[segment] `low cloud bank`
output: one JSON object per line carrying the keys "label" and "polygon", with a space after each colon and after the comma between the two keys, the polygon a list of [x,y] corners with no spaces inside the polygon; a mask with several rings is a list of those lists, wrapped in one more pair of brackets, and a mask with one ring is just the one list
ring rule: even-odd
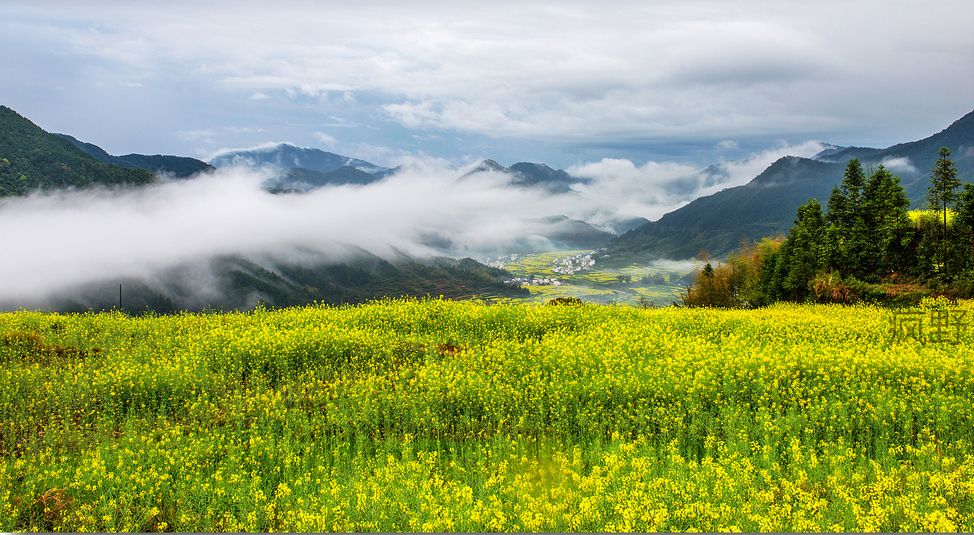
{"label": "low cloud bank", "polygon": [[[775,161],[784,156],[812,157],[823,149],[823,145],[815,140],[795,145],[782,145],[753,154],[741,160],[726,160],[703,168],[679,163],[650,161],[639,166],[626,159],[605,159],[572,167],[568,171],[573,175],[593,179],[590,184],[578,186],[578,190],[595,213],[611,206],[618,215],[643,218],[654,220],[700,196],[711,194],[726,188],[742,185],[754,178]],[[579,206],[579,213],[585,211]]]}
{"label": "low cloud bank", "polygon": [[5,262],[0,263],[0,299],[4,302],[31,302],[78,285],[117,278],[151,279],[170,266],[191,264],[221,255],[240,255],[251,258],[285,258],[298,262],[306,250],[317,259],[324,255],[339,260],[357,247],[386,258],[401,254],[425,257],[436,255],[473,256],[514,252],[525,243],[540,245],[563,229],[565,216],[606,228],[627,217],[657,217],[699,194],[744,182],[758,173],[784,151],[813,153],[817,144],[769,150],[741,162],[726,162],[703,169],[679,164],[651,162],[638,166],[626,160],[604,160],[571,168],[572,173],[592,180],[560,195],[538,189],[513,187],[504,173],[488,172],[458,180],[467,169],[450,166],[441,160],[414,160],[406,162],[399,173],[365,186],[331,186],[300,195],[271,195],[260,187],[274,172],[269,169],[230,167],[189,180],[164,182],[138,189],[48,192],[0,201],[0,228],[7,229],[3,242]]}

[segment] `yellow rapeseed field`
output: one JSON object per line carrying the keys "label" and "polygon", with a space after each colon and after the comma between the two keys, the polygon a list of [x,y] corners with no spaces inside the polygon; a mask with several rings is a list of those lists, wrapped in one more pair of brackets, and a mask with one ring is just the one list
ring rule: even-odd
{"label": "yellow rapeseed field", "polygon": [[344,308],[314,307],[247,313],[133,317],[120,314],[63,315],[27,312],[0,314],[0,531],[347,531],[668,531],[937,531],[974,531],[974,328],[959,326],[974,321],[974,303],[928,303],[914,316],[925,321],[950,317],[948,340],[893,335],[893,312],[879,308],[782,304],[754,311],[579,306],[489,305],[468,302],[396,300]]}

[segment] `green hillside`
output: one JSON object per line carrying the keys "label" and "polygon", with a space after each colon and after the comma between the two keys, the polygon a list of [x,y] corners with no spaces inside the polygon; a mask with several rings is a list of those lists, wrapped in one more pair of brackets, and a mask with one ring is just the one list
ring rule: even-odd
{"label": "green hillside", "polygon": [[825,205],[833,187],[841,182],[846,163],[853,158],[859,158],[867,170],[886,162],[900,179],[914,207],[925,207],[930,174],[940,146],[949,147],[961,180],[974,181],[974,112],[970,112],[940,132],[922,140],[895,145],[886,149],[850,148],[832,151],[819,159],[788,157],[781,158],[747,184],[731,188],[703,197],[619,237],[608,248],[608,253],[618,258],[690,258],[702,251],[721,256],[737,248],[743,240],[755,241],[765,236],[784,233],[790,228],[797,208],[813,196]]}
{"label": "green hillside", "polygon": [[0,297],[0,311],[26,308],[73,312],[108,310],[119,307],[119,286],[122,286],[122,308],[128,312],[176,313],[182,311],[221,310],[249,310],[259,303],[272,307],[298,306],[316,302],[336,305],[359,303],[378,298],[441,296],[454,299],[525,297],[529,291],[504,283],[513,276],[504,270],[491,268],[470,259],[456,260],[447,258],[419,259],[402,256],[387,261],[362,250],[357,251],[333,259],[322,255],[297,262],[271,259],[253,260],[234,255],[219,256],[207,260],[173,266],[144,278],[123,277],[107,279],[60,291],[33,302],[6,302]]}
{"label": "green hillside", "polygon": [[6,106],[0,106],[0,197],[22,195],[34,191],[98,185],[110,186],[147,184],[155,180],[153,173],[140,169],[127,169],[97,161],[65,139],[45,131]]}
{"label": "green hillside", "polygon": [[703,250],[714,255],[721,255],[738,247],[742,240],[757,240],[764,236],[785,233],[792,224],[795,208],[810,197],[826,199],[833,186],[841,180],[842,169],[840,165],[795,157],[786,157],[777,161],[748,184],[727,189],[715,194],[696,199],[684,207],[664,215],[657,221],[648,223],[617,238],[609,247],[609,254],[617,257],[650,256],[673,258],[692,258]]}

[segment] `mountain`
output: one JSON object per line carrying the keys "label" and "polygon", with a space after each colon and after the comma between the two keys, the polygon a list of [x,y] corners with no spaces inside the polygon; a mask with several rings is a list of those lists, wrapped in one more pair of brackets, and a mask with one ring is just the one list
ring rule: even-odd
{"label": "mountain", "polygon": [[156,180],[154,174],[144,170],[118,166],[99,161],[64,138],[47,132],[6,106],[0,106],[0,197],[7,196],[24,195],[33,191],[99,185],[111,186],[148,184]]}
{"label": "mountain", "polygon": [[560,192],[565,192],[570,190],[570,186],[575,183],[581,182],[584,180],[573,177],[563,170],[556,170],[543,163],[518,162],[508,167],[515,177],[513,181],[514,185],[527,186],[532,186],[539,185],[551,191]]}
{"label": "mountain", "polygon": [[564,193],[569,191],[572,184],[588,182],[586,178],[573,177],[563,170],[556,170],[543,163],[519,162],[507,168],[491,159],[485,159],[460,178],[467,178],[475,176],[480,173],[488,172],[503,173],[511,176],[509,183],[516,186],[527,187],[540,187],[552,193]]}
{"label": "mountain", "polygon": [[147,170],[154,173],[170,175],[176,178],[184,178],[215,169],[208,164],[194,158],[166,155],[153,155],[131,154],[120,156],[114,156],[109,154],[99,146],[78,140],[68,134],[54,134],[69,142],[89,155],[99,161],[121,167]]}
{"label": "mountain", "polygon": [[373,176],[378,179],[386,178],[386,177],[394,175],[402,170],[402,166],[396,166],[396,167],[385,169],[370,173]]}
{"label": "mountain", "polygon": [[974,110],[959,119],[943,130],[927,138],[911,142],[898,144],[884,149],[849,147],[826,156],[816,156],[819,160],[839,163],[843,165],[853,158],[858,158],[867,170],[882,163],[901,178],[904,188],[916,207],[925,206],[927,189],[931,172],[938,157],[939,147],[945,146],[951,149],[951,157],[959,172],[959,177],[963,180],[974,180]]}
{"label": "mountain", "polygon": [[216,257],[206,261],[189,263],[169,268],[150,279],[130,278],[107,280],[59,292],[34,303],[7,303],[0,300],[0,311],[25,307],[66,312],[81,312],[89,310],[109,310],[119,305],[119,285],[122,286],[122,309],[131,313],[151,311],[157,313],[210,310],[248,310],[260,302],[275,307],[304,305],[317,302],[335,305],[358,303],[379,298],[441,296],[448,298],[505,297],[524,296],[528,291],[505,283],[513,276],[506,271],[485,266],[471,259],[436,258],[423,260],[401,256],[387,261],[362,250],[356,250],[338,259],[307,253],[307,258],[301,263],[270,258],[256,260],[234,255]]}
{"label": "mountain", "polygon": [[703,250],[715,255],[722,255],[738,247],[742,240],[757,240],[763,236],[786,233],[792,222],[797,207],[811,197],[827,198],[834,184],[841,180],[842,166],[836,164],[795,157],[784,157],[777,161],[746,185],[726,189],[714,194],[696,199],[685,206],[624,234],[610,244],[608,252],[615,256],[655,256],[676,259],[691,258]]}
{"label": "mountain", "polygon": [[310,191],[326,185],[357,184],[366,184],[377,181],[395,172],[395,170],[382,167],[363,160],[348,157],[312,148],[303,148],[284,143],[280,143],[271,146],[225,152],[211,159],[210,163],[217,168],[235,165],[245,165],[259,167],[272,167],[280,170],[279,174],[264,184],[266,190],[276,193],[301,193]]}
{"label": "mountain", "polygon": [[[515,246],[521,251],[538,251],[555,249],[596,249],[604,247],[614,237],[648,222],[644,218],[623,216],[613,213],[598,212],[589,215],[592,221],[599,221],[598,227],[588,221],[572,219],[564,215],[557,215],[535,220],[547,227],[543,240],[539,241],[530,239],[521,240]],[[508,184],[516,187],[533,188],[540,188],[551,194],[573,194],[572,185],[590,183],[592,178],[573,176],[563,170],[553,168],[543,163],[519,162],[506,167],[491,159],[486,159],[481,161],[469,171],[460,177],[460,180],[471,180],[483,173],[497,173],[509,175]]]}
{"label": "mountain", "polygon": [[330,172],[322,172],[301,168],[292,168],[266,182],[263,186],[272,193],[304,193],[328,185],[358,184],[362,185],[374,182],[382,178],[350,166],[344,166]]}
{"label": "mountain", "polygon": [[243,164],[257,166],[269,166],[285,169],[299,168],[324,173],[335,171],[343,167],[352,167],[370,174],[376,173],[387,169],[366,161],[348,157],[312,148],[303,148],[285,143],[280,143],[272,146],[253,149],[248,149],[225,152],[211,159],[210,164],[216,167],[222,167],[238,164]]}
{"label": "mountain", "polygon": [[542,217],[539,221],[551,229],[545,233],[545,237],[552,242],[557,249],[596,249],[606,246],[616,235],[599,229],[584,221],[568,218],[566,215]]}
{"label": "mountain", "polygon": [[472,170],[465,174],[461,178],[472,176],[480,173],[487,172],[511,173],[510,169],[507,168],[492,159],[485,159],[478,163]]}
{"label": "mountain", "polygon": [[614,217],[609,217],[608,220],[607,225],[613,233],[620,235],[637,228],[649,222],[649,220],[645,218],[636,216],[616,216]]}
{"label": "mountain", "polygon": [[[823,150],[811,158],[814,159],[826,161],[834,155],[851,148],[852,147],[846,147],[827,143],[823,145]],[[875,149],[864,149],[867,150],[877,150]]]}
{"label": "mountain", "polygon": [[970,112],[940,132],[922,140],[894,145],[885,149],[854,147],[830,147],[812,159],[793,157],[781,158],[745,185],[729,188],[708,196],[702,197],[654,221],[627,232],[613,241],[607,251],[611,256],[637,258],[690,258],[702,251],[721,256],[737,248],[743,240],[755,241],[764,236],[786,233],[793,222],[797,208],[811,197],[816,197],[825,205],[833,187],[841,182],[846,163],[853,158],[859,158],[866,169],[883,164],[900,177],[903,185],[915,207],[926,206],[926,195],[930,174],[940,146],[949,146],[961,180],[974,180],[974,112]]}

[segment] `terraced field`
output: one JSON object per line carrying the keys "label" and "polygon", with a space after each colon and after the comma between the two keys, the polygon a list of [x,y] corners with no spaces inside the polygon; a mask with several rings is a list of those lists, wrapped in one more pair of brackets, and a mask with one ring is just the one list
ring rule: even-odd
{"label": "terraced field", "polygon": [[[550,299],[564,297],[575,297],[587,302],[606,304],[621,304],[651,306],[669,306],[673,301],[680,302],[680,295],[686,288],[685,277],[693,266],[672,266],[629,264],[618,266],[613,264],[608,265],[590,251],[559,251],[503,258],[497,265],[509,271],[517,278],[541,280],[542,284],[527,282],[520,283],[530,292],[530,296],[522,299],[528,302],[546,302]],[[594,255],[594,265],[569,273],[555,271],[559,265],[564,266],[567,259]],[[553,279],[559,281],[556,286],[543,279]]]}

